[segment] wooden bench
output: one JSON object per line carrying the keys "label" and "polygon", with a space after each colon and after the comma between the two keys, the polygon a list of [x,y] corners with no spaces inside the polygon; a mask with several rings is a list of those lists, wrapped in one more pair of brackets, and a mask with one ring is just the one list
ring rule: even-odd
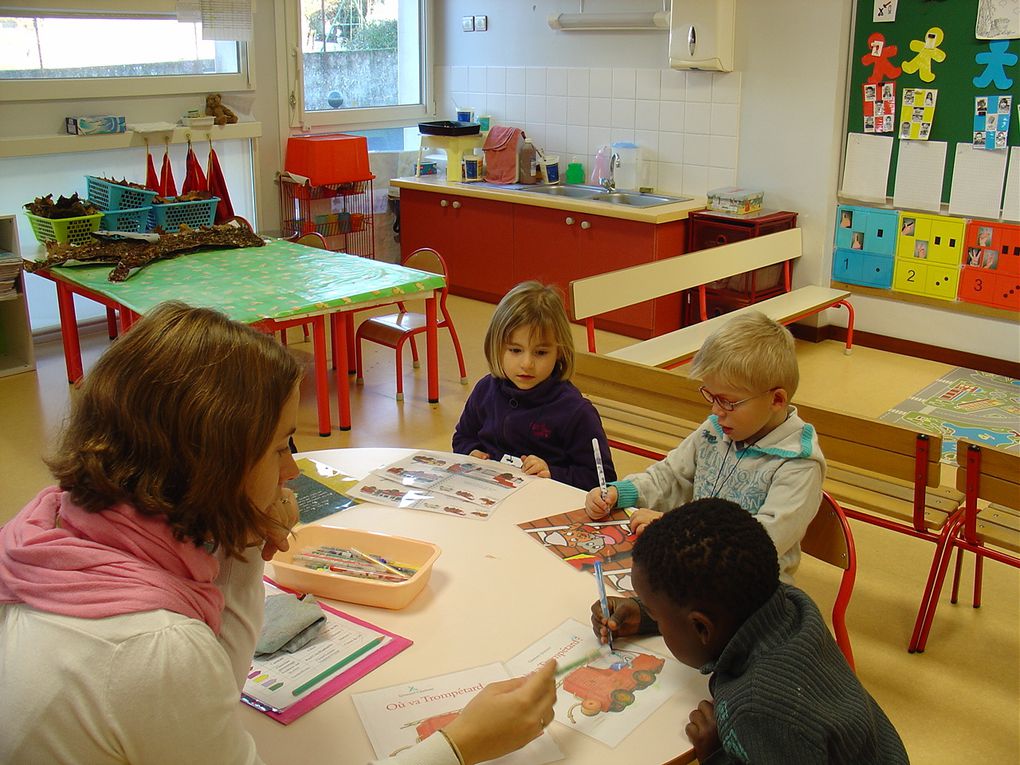
{"label": "wooden bench", "polygon": [[[842,506],[847,517],[938,544],[944,526],[959,519],[964,492],[941,483],[941,438],[876,420],[824,408],[797,404],[799,415],[814,427],[827,463],[827,474],[822,488]],[[698,383],[678,373],[617,358],[579,351],[576,355],[573,382],[598,409],[611,447],[659,460],[706,419],[711,410],[698,389]]]}
{"label": "wooden bench", "polygon": [[[831,307],[841,306],[849,310],[846,353],[851,350],[854,315],[848,291],[818,286],[808,286],[790,291],[790,263],[802,255],[801,229],[791,229],[760,237],[576,280],[570,284],[573,317],[587,325],[588,350],[595,353],[594,318],[603,313],[690,289],[698,289],[701,322],[610,352],[608,356],[651,366],[671,368],[690,360],[710,333],[737,314],[753,310],[762,312],[783,325]],[[783,264],[785,293],[731,313],[707,319],[705,287],[710,283],[774,264]]]}

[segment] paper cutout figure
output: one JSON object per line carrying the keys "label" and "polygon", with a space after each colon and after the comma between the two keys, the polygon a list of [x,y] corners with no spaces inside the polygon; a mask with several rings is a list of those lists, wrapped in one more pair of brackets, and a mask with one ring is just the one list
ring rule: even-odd
{"label": "paper cutout figure", "polygon": [[904,88],[900,119],[899,135],[901,139],[912,140],[927,140],[930,136],[937,100],[938,91],[934,89],[912,88]]}
{"label": "paper cutout figure", "polygon": [[869,52],[861,57],[861,63],[865,66],[873,66],[872,73],[865,82],[872,83],[877,83],[885,79],[894,80],[901,74],[901,68],[892,64],[891,59],[897,52],[897,46],[886,44],[884,35],[876,31],[868,37]]}
{"label": "paper cutout figure", "polygon": [[975,98],[975,110],[973,126],[973,147],[988,150],[997,150],[1006,148],[1008,134],[1011,118],[1012,96],[999,96],[992,94],[985,96],[979,96]]}
{"label": "paper cutout figure", "polygon": [[933,27],[928,30],[923,40],[912,40],[909,45],[916,54],[912,59],[903,62],[901,66],[903,72],[911,74],[917,73],[922,81],[931,82],[935,80],[935,75],[932,69],[932,62],[939,63],[946,59],[946,53],[938,47],[944,40],[944,31],[938,27]]}
{"label": "paper cutout figure", "polygon": [[977,53],[974,58],[976,62],[985,66],[984,72],[973,78],[973,85],[978,88],[985,88],[992,84],[997,90],[1009,90],[1013,84],[1013,80],[1005,73],[1005,67],[1016,65],[1019,58],[1017,54],[1009,52],[1009,41],[1005,40],[988,42],[989,51]]}
{"label": "paper cutout figure", "polygon": [[864,96],[863,103],[864,133],[883,133],[892,132],[895,109],[895,82],[888,81],[880,84],[863,84]]}

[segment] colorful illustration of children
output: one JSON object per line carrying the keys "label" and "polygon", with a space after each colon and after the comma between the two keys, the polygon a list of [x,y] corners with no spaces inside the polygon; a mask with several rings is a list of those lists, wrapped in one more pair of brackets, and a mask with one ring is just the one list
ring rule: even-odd
{"label": "colorful illustration of children", "polygon": [[916,219],[904,217],[903,220],[900,234],[906,236],[914,236],[915,228]]}
{"label": "colorful illustration of children", "polygon": [[978,248],[968,248],[967,253],[967,265],[972,266],[981,266],[982,260],[982,251]]}
{"label": "colorful illustration of children", "polygon": [[920,259],[927,259],[928,242],[924,240],[915,240],[914,257]]}
{"label": "colorful illustration of children", "polygon": [[863,232],[854,232],[852,236],[851,249],[859,250],[863,249],[863,239],[864,235]]}
{"label": "colorful illustration of children", "polygon": [[852,211],[848,210],[843,210],[841,213],[840,226],[844,228],[850,228],[852,224]]}
{"label": "colorful illustration of children", "polygon": [[984,254],[983,267],[989,269],[996,269],[998,261],[998,251],[993,249],[985,249]]}
{"label": "colorful illustration of children", "polygon": [[993,229],[990,227],[979,227],[978,232],[977,243],[979,247],[987,247],[991,246],[992,242]]}

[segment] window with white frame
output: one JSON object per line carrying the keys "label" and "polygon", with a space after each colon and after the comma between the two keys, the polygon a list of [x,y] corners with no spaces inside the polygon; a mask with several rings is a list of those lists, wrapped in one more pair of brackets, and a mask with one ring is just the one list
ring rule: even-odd
{"label": "window with white frame", "polygon": [[428,111],[430,85],[427,42],[428,0],[301,0],[284,4],[286,15],[284,49],[291,52],[288,63],[288,88],[292,126],[308,127],[337,125],[408,122],[424,116]]}
{"label": "window with white frame", "polygon": [[241,42],[203,40],[201,22],[179,22],[172,13],[150,11],[143,13],[125,13],[121,2],[119,11],[72,12],[65,9],[25,12],[0,9],[0,101],[180,94],[251,89],[252,83],[248,73],[247,46]]}

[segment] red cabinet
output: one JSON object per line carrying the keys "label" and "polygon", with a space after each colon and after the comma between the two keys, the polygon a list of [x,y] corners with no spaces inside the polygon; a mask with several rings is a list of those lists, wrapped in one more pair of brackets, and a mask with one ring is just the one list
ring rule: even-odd
{"label": "red cabinet", "polygon": [[451,293],[471,298],[496,302],[514,285],[513,204],[450,194],[401,189],[401,252],[403,257],[422,247],[430,247],[438,251],[447,263],[448,273],[447,280]]}
{"label": "red cabinet", "polygon": [[[767,211],[750,215],[739,216],[716,211],[699,211],[689,214],[688,252],[705,249],[748,239],[796,227],[797,213],[784,211]],[[776,295],[783,292],[782,265],[778,264],[713,283],[706,291],[706,301],[709,318],[713,317]],[[697,302],[696,296],[685,303],[685,323],[697,321]]]}
{"label": "red cabinet", "polygon": [[[569,282],[579,278],[682,254],[685,250],[686,220],[655,224],[543,207],[494,201],[447,193],[401,188],[401,252],[405,257],[419,247],[433,247],[444,256],[449,268],[448,281],[451,293],[496,303],[514,284],[531,279],[559,286],[569,302]],[[681,296],[675,295],[605,314],[595,322],[600,328],[643,339],[679,328]]]}

